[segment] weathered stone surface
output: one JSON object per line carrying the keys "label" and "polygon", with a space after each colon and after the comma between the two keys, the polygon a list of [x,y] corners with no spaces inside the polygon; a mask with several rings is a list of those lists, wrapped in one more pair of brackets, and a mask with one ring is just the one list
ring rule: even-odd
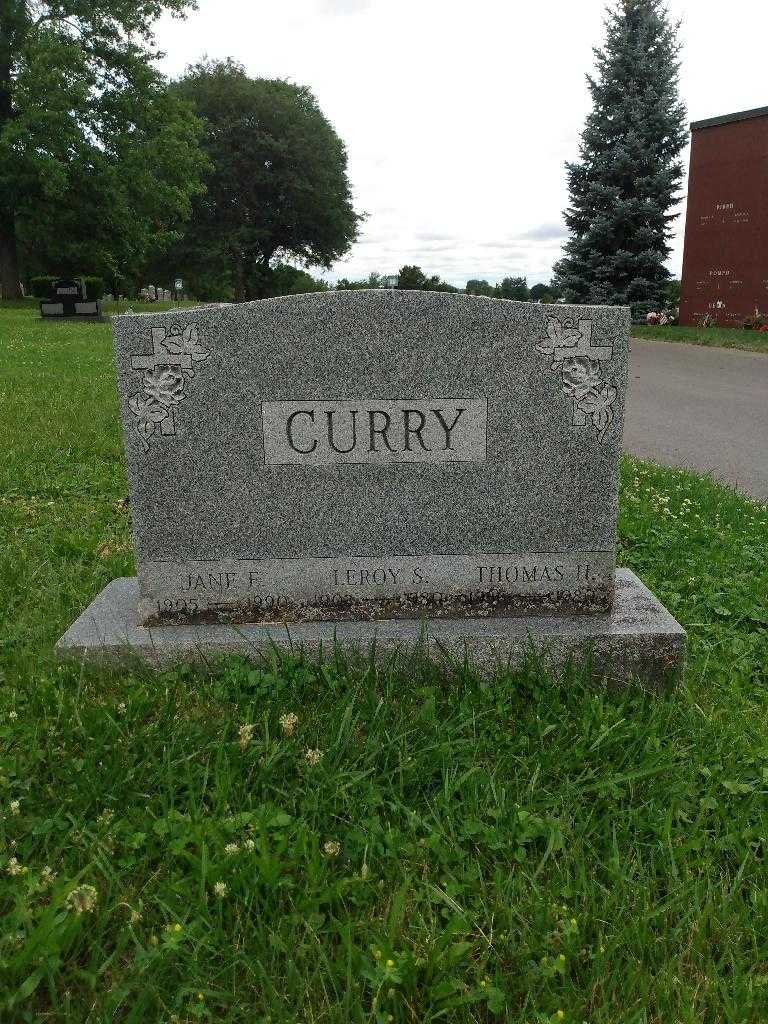
{"label": "weathered stone surface", "polygon": [[59,641],[57,648],[62,656],[92,661],[129,663],[137,658],[159,668],[181,660],[204,662],[215,656],[229,653],[258,658],[276,647],[313,653],[330,652],[336,642],[366,653],[375,638],[376,650],[382,654],[424,645],[432,656],[469,657],[477,664],[491,669],[500,664],[519,664],[533,648],[551,667],[561,666],[571,658],[580,661],[590,657],[597,668],[617,683],[634,677],[655,688],[671,683],[682,673],[687,639],[681,626],[629,570],[619,569],[616,574],[616,599],[611,612],[569,616],[555,615],[507,618],[432,620],[383,620],[372,623],[348,621],[329,623],[210,625],[192,624],[146,628],[137,624],[138,581],[134,578],[118,579],[109,584]]}
{"label": "weathered stone surface", "polygon": [[514,615],[606,611],[613,600],[619,458],[627,371],[629,313],[622,308],[547,306],[440,293],[380,290],[295,296],[250,303],[115,318],[115,340],[138,566],[140,623],[273,621],[296,623],[350,620],[490,618]]}

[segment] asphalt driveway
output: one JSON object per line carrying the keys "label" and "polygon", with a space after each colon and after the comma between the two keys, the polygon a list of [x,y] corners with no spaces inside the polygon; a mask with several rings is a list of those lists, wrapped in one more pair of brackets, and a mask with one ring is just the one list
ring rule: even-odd
{"label": "asphalt driveway", "polygon": [[706,472],[763,501],[768,501],[768,355],[734,350],[632,338],[624,446],[629,453],[665,464]]}

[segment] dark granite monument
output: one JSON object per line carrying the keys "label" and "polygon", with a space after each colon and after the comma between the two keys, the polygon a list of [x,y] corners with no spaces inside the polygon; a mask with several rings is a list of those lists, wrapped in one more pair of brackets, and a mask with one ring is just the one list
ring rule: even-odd
{"label": "dark granite monument", "polygon": [[85,284],[82,280],[74,279],[58,279],[52,286],[50,299],[40,301],[40,315],[46,319],[102,319],[102,306],[99,300],[90,301],[87,297],[87,292]]}
{"label": "dark granite monument", "polygon": [[622,307],[548,306],[442,293],[375,290],[300,295],[242,304],[117,317],[114,331],[139,579],[115,580],[62,638],[59,650],[90,658],[133,651],[157,663],[202,653],[257,650],[274,642],[313,648],[338,642],[366,646],[375,637],[380,650],[422,641],[488,662],[521,658],[532,644],[555,662],[591,654],[617,677],[634,673],[655,683],[679,670],[686,650],[684,631],[631,572],[615,568],[618,479],[627,373],[629,315]]}

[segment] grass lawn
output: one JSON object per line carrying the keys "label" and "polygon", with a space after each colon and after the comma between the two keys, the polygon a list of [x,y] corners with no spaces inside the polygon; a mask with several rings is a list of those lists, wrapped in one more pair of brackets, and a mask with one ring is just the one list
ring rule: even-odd
{"label": "grass lawn", "polygon": [[412,658],[378,665],[287,659],[257,666],[231,659],[209,674],[182,668],[161,675],[57,666],[51,652],[56,638],[110,579],[133,571],[109,325],[42,324],[28,305],[0,307],[0,615],[0,1021],[93,1024],[202,1021],[287,1024],[347,1022],[565,1022],[569,1024],[745,1024],[768,1019],[768,509],[698,476],[628,460],[623,466],[620,559],[647,582],[690,631],[691,659],[683,687],[666,697],[604,692],[577,674],[556,682],[534,666],[482,681],[466,665],[433,666]]}
{"label": "grass lawn", "polygon": [[664,341],[681,342],[697,345],[733,348],[756,352],[768,353],[768,332],[746,330],[739,328],[663,326],[632,325],[632,337]]}

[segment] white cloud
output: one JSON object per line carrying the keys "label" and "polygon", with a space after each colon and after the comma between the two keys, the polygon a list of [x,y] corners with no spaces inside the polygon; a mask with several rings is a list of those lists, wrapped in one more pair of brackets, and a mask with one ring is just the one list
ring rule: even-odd
{"label": "white cloud", "polygon": [[357,14],[369,7],[372,0],[318,0],[317,7],[320,14]]}
{"label": "white cloud", "polygon": [[519,238],[539,241],[562,240],[567,234],[567,229],[563,223],[558,222],[556,223],[545,223],[529,229],[521,233]]}
{"label": "white cloud", "polygon": [[[199,0],[199,10],[182,23],[165,16],[158,25],[166,72],[177,74],[202,55],[238,58],[252,76],[283,77],[309,86],[346,144],[356,205],[369,214],[358,242],[331,275],[363,277],[374,270],[392,274],[406,261],[461,285],[469,277],[495,279],[525,273],[531,282],[548,278],[563,241],[562,212],[567,204],[564,162],[578,157],[578,136],[590,104],[584,76],[593,66],[592,47],[601,41],[604,0],[546,0],[536,5],[511,4],[508,0],[476,0],[470,9],[458,0],[294,0],[289,4],[256,5],[252,0]],[[724,13],[720,0],[668,0],[672,17],[683,17],[682,92],[693,120],[766,103],[764,41],[768,32],[768,7],[763,0],[740,0]],[[671,270],[680,272],[683,216],[676,221]]]}

